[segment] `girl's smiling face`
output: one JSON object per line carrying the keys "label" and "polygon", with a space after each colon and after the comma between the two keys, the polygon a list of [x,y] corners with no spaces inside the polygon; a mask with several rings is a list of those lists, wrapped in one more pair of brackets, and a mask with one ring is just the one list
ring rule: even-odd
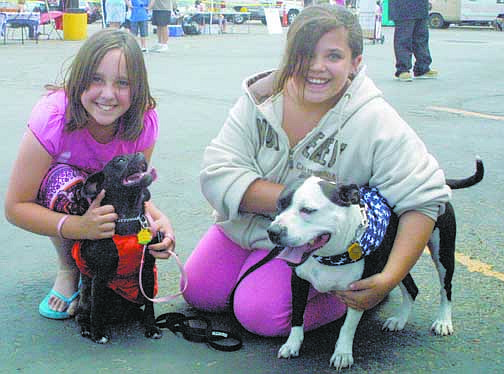
{"label": "girl's smiling face", "polygon": [[320,38],[315,47],[308,72],[305,76],[297,76],[295,80],[298,92],[302,93],[303,100],[306,105],[319,104],[325,104],[330,107],[339,99],[351,75],[356,72],[362,59],[362,55],[352,58],[352,52],[348,43],[348,31],[343,27],[338,27],[326,33]]}
{"label": "girl's smiling face", "polygon": [[130,88],[125,57],[120,49],[112,49],[104,56],[92,78],[91,85],[81,94],[81,101],[83,106],[91,117],[88,127],[93,134],[93,128],[101,127],[100,132],[109,127],[115,132],[117,120],[130,108],[131,103]]}

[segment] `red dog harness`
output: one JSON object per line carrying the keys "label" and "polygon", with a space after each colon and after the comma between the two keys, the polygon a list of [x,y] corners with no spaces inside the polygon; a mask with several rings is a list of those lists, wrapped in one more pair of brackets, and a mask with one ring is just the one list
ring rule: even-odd
{"label": "red dog harness", "polygon": [[[114,235],[112,239],[117,247],[119,257],[119,261],[116,274],[108,284],[107,286],[123,298],[138,304],[144,304],[145,299],[140,291],[139,276],[143,250],[144,246],[138,243],[137,235],[128,235],[126,236]],[[80,249],[81,245],[81,241],[76,241],[72,248],[72,256],[75,260],[80,272],[90,277],[93,276],[81,255]],[[154,266],[154,296],[158,291],[157,268]]]}

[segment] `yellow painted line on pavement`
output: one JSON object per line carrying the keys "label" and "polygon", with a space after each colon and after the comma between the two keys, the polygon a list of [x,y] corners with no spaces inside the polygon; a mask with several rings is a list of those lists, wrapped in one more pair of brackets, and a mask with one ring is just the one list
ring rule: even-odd
{"label": "yellow painted line on pavement", "polygon": [[[477,272],[487,276],[492,277],[504,282],[504,274],[497,271],[492,270],[493,266],[482,262],[478,260],[472,259],[470,257],[456,251],[455,255],[455,259],[467,268],[469,272]],[[425,246],[424,253],[430,256],[430,252],[427,246],[426,248]]]}
{"label": "yellow painted line on pavement", "polygon": [[495,120],[500,121],[504,121],[504,116],[486,114],[484,113],[468,111],[454,108],[445,107],[431,106],[430,106],[426,108],[430,110],[431,110],[451,113],[466,116],[479,117],[479,118]]}
{"label": "yellow painted line on pavement", "polygon": [[466,266],[469,272],[478,272],[487,276],[492,277],[504,282],[504,274],[496,271],[492,270],[493,266],[484,263],[478,260],[472,259],[468,256],[461,253],[456,252],[455,255],[456,260],[465,266]]}

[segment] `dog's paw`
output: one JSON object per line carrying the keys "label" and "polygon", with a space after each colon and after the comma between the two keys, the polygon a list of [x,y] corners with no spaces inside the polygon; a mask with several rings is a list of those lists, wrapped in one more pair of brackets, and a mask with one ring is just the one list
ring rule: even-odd
{"label": "dog's paw", "polygon": [[385,323],[383,324],[382,329],[382,330],[387,331],[401,331],[405,327],[407,320],[397,317],[392,317],[388,319],[387,319]]}
{"label": "dog's paw", "polygon": [[82,327],[80,333],[82,337],[87,338],[91,338],[91,332],[89,328]]}
{"label": "dog's paw", "polygon": [[110,337],[106,335],[101,335],[103,336],[95,336],[93,339],[94,342],[98,344],[105,344],[109,342],[110,341]]}
{"label": "dog's paw", "polygon": [[[90,336],[89,336],[92,341],[98,344],[105,344],[109,342],[110,341],[110,337],[106,334],[98,333],[94,332],[96,333],[92,334],[90,332]],[[82,335],[82,332],[81,333]]]}
{"label": "dog's paw", "polygon": [[301,346],[301,344],[289,344],[289,342],[286,342],[279,350],[277,356],[277,358],[285,358],[298,357]]}
{"label": "dog's paw", "polygon": [[292,328],[288,338],[285,344],[278,350],[277,358],[285,358],[298,357],[300,349],[302,345],[304,338],[304,332],[302,326],[296,326]]}
{"label": "dog's paw", "polygon": [[439,311],[437,316],[434,322],[431,327],[431,331],[432,331],[437,335],[443,336],[452,335],[454,332],[452,321],[451,303],[446,301],[441,303]]}
{"label": "dog's paw", "polygon": [[88,339],[92,339],[91,333],[90,330],[85,329],[81,329],[81,336]]}
{"label": "dog's paw", "polygon": [[147,329],[146,330],[144,336],[151,339],[161,339],[163,335],[161,330],[158,327],[154,326]]}
{"label": "dog's paw", "polygon": [[348,368],[352,366],[354,362],[353,356],[352,353],[348,353],[340,352],[335,351],[332,356],[330,360],[330,366],[334,366],[336,370],[340,370],[344,368]]}
{"label": "dog's paw", "polygon": [[107,336],[103,336],[99,338],[95,338],[94,341],[95,343],[100,344],[107,344],[110,340],[111,339]]}
{"label": "dog's paw", "polygon": [[432,330],[434,334],[443,336],[452,335],[453,335],[454,331],[453,327],[452,322],[451,320],[441,320],[439,319],[435,321],[434,322],[431,327],[431,332]]}

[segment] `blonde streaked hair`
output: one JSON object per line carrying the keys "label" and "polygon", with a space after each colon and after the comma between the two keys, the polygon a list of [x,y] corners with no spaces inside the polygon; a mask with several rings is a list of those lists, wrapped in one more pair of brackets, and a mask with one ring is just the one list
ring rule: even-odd
{"label": "blonde streaked hair", "polygon": [[352,54],[352,60],[363,54],[363,43],[362,30],[356,15],[355,15],[344,7],[338,5],[322,4],[307,7],[296,17],[290,26],[287,35],[287,40],[283,58],[276,76],[274,87],[274,94],[281,92],[290,78],[296,76],[306,76],[310,67],[310,62],[313,57],[315,47],[321,37],[328,32],[341,27],[347,30],[348,40],[348,44]]}

